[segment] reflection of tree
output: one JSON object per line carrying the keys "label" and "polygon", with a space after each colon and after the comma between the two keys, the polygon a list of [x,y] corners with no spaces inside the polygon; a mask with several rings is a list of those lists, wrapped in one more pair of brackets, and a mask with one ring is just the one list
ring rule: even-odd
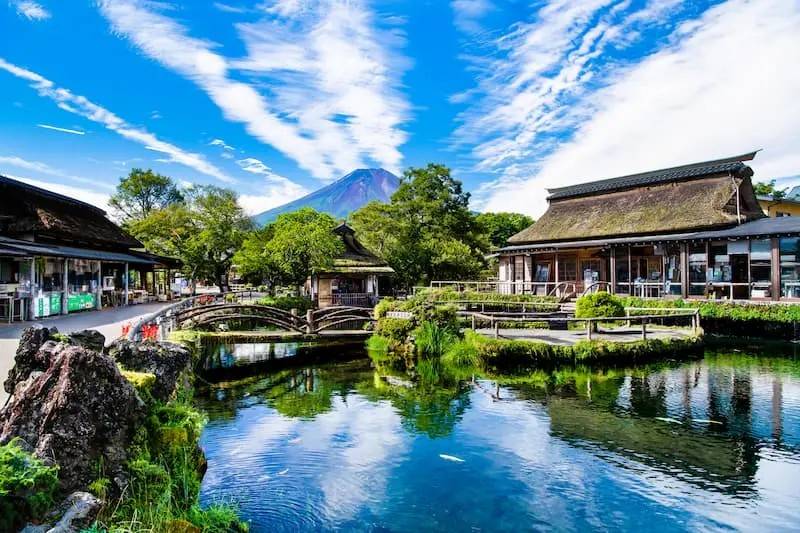
{"label": "reflection of tree", "polygon": [[381,372],[377,371],[371,379],[360,382],[356,387],[359,393],[372,401],[388,400],[401,416],[403,425],[409,432],[423,433],[432,438],[442,437],[450,434],[469,406],[469,388],[463,384],[431,386],[422,386],[408,382],[403,385],[392,385],[381,377]]}

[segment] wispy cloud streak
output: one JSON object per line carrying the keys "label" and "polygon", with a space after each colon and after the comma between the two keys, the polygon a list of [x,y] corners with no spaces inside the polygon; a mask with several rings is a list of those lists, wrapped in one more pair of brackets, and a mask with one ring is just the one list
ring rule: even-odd
{"label": "wispy cloud streak", "polygon": [[79,135],[85,135],[84,131],[73,129],[54,126],[46,124],[37,124],[37,127],[70,134]]}
{"label": "wispy cloud streak", "polygon": [[[334,0],[309,2],[283,2],[262,8],[262,20],[236,26],[248,50],[247,57],[235,60],[225,57],[214,43],[191,36],[188,28],[158,10],[150,3],[133,0],[101,0],[99,4],[101,12],[110,22],[114,31],[127,38],[146,55],[197,84],[223,112],[228,120],[242,123],[250,135],[274,147],[318,178],[329,179],[360,165],[365,158],[396,170],[402,161],[399,148],[407,138],[401,127],[408,115],[408,105],[397,88],[404,63],[395,51],[403,42],[395,31],[378,34],[374,29],[374,18],[367,5],[359,1]],[[233,78],[236,70],[258,79],[252,84]],[[269,92],[269,100],[259,91]]]}
{"label": "wispy cloud streak", "polygon": [[94,103],[83,96],[74,94],[66,88],[58,87],[55,83],[39,74],[12,64],[0,58],[0,69],[28,82],[36,90],[39,95],[53,100],[59,108],[99,124],[127,139],[142,145],[147,149],[167,155],[166,161],[182,164],[204,174],[226,182],[234,182],[223,171],[207,161],[202,155],[186,151],[170,143],[163,141],[147,130],[133,126],[109,110]]}

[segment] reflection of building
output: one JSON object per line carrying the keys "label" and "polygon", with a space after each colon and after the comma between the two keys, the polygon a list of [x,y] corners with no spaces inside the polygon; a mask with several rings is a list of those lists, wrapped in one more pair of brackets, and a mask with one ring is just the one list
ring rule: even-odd
{"label": "reflection of building", "polygon": [[800,186],[795,186],[782,198],[778,199],[774,199],[770,196],[757,196],[759,204],[766,215],[770,217],[800,216]]}
{"label": "reflection of building", "polygon": [[394,270],[385,262],[366,249],[356,238],[354,230],[343,222],[333,230],[340,237],[344,245],[344,253],[334,259],[333,268],[328,272],[315,272],[309,280],[312,297],[320,307],[335,305],[358,306],[373,306],[381,294],[381,287],[385,286],[386,278],[394,274]]}
{"label": "reflection of building", "polygon": [[570,186],[550,190],[548,210],[535,224],[510,238],[506,247],[500,249],[499,271],[500,289],[505,292],[551,293],[557,286],[560,292],[580,292],[591,286],[607,288],[613,292],[648,297],[674,296],[737,299],[779,299],[800,297],[800,218],[765,218],[754,193],[751,181],[752,169],[743,162],[754,159],[755,153]]}
{"label": "reflection of building", "polygon": [[144,301],[158,294],[169,297],[171,293],[168,286],[170,269],[179,267],[175,261],[135,250],[143,245],[105,217],[105,211],[89,204],[14,180],[0,176],[0,311],[7,320],[10,312],[14,319],[26,319]]}

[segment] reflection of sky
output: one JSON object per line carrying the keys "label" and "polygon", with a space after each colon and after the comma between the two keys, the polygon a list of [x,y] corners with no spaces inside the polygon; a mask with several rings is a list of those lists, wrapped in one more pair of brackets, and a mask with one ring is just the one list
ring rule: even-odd
{"label": "reflection of sky", "polygon": [[[438,439],[405,430],[399,412],[387,401],[370,401],[356,393],[333,395],[331,410],[310,419],[288,419],[262,403],[241,400],[234,419],[210,423],[202,438],[210,464],[203,486],[203,503],[221,498],[239,500],[244,515],[254,521],[252,530],[331,530],[445,531],[477,529],[496,531],[618,529],[674,530],[734,528],[738,529],[784,530],[800,528],[800,508],[795,504],[800,473],[800,379],[792,375],[776,375],[765,369],[731,369],[694,362],[646,376],[640,390],[664,403],[656,413],[682,423],[648,419],[637,428],[669,443],[670,435],[682,433],[681,444],[702,447],[707,441],[737,449],[741,439],[749,439],[757,462],[751,492],[729,491],[726,479],[698,478],[702,474],[676,462],[663,463],[659,456],[647,456],[648,449],[620,449],[601,441],[569,441],[553,433],[548,402],[516,399],[513,389],[500,389],[505,401],[496,401],[482,391],[472,390],[467,409],[452,432]],[[614,404],[598,408],[579,394],[563,401],[584,403],[588,409],[612,409],[620,424],[636,424],[642,417],[631,400],[632,377],[619,378],[619,393]],[[749,383],[749,400],[735,408],[734,374],[739,383]],[[780,441],[774,441],[774,390],[780,390]],[[725,428],[691,421],[708,419],[713,412],[736,421]],[[457,457],[464,462],[442,459],[442,455]],[[713,400],[719,407],[716,412],[708,407]],[[702,448],[690,457],[702,457]]]}

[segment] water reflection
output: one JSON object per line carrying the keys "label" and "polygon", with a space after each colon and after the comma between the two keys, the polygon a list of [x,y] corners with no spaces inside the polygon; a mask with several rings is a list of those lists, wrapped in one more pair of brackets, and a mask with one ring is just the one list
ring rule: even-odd
{"label": "water reflection", "polygon": [[569,369],[520,377],[497,377],[425,389],[374,369],[367,360],[282,370],[212,388],[202,402],[211,419],[202,440],[210,461],[201,500],[236,499],[255,531],[340,529],[369,530],[488,530],[617,528],[680,529],[693,528],[800,529],[800,514],[794,501],[800,468],[800,361],[793,357],[761,357],[739,353],[709,351],[703,360],[678,365],[599,371]]}

